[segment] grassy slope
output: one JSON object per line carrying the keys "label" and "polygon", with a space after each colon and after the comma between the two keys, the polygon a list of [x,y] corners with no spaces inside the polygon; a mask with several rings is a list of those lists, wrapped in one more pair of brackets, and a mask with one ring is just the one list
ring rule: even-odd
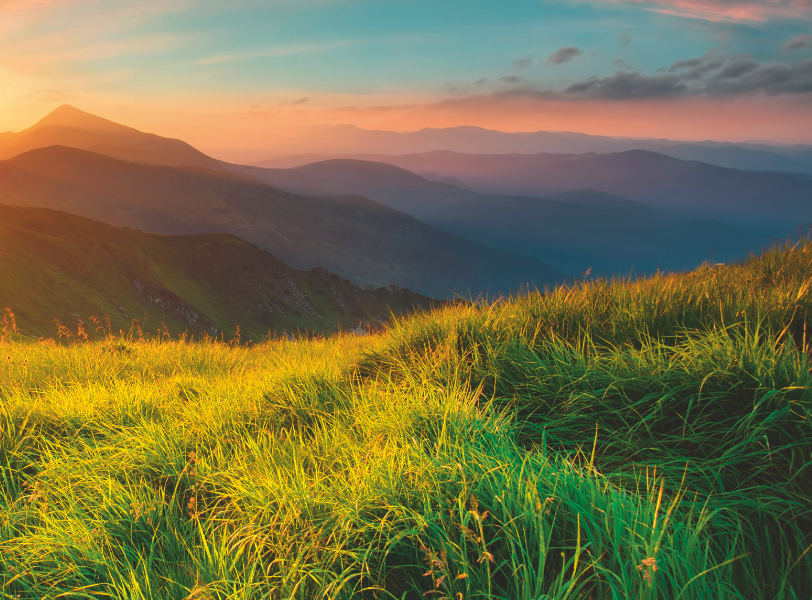
{"label": "grassy slope", "polygon": [[20,331],[38,336],[55,337],[58,331],[52,319],[58,319],[76,333],[77,315],[85,322],[88,333],[97,329],[88,318],[110,316],[113,332],[130,329],[134,318],[149,332],[156,333],[163,323],[175,334],[186,331],[192,335],[224,333],[230,339],[239,324],[244,339],[258,340],[269,332],[333,331],[336,326],[355,327],[363,320],[376,325],[390,316],[390,310],[398,314],[429,305],[429,299],[405,290],[362,290],[343,279],[323,271],[296,271],[263,251],[233,236],[221,234],[174,236],[151,234],[112,226],[52,210],[0,206],[0,308],[10,307],[16,314]]}
{"label": "grassy slope", "polygon": [[20,343],[8,334],[0,378],[3,417],[0,438],[0,589],[5,598],[107,597],[120,598],[493,598],[786,599],[812,596],[812,472],[812,397],[807,329],[812,301],[812,242],[771,251],[747,264],[629,283],[596,283],[479,307],[455,307],[401,321],[386,333],[362,339],[346,336],[305,343],[277,342],[249,349],[221,345],[123,341],[56,347]]}
{"label": "grassy slope", "polygon": [[291,266],[302,269],[319,266],[355,281],[382,285],[393,283],[442,298],[452,289],[462,294],[514,289],[518,283],[532,282],[540,287],[563,279],[563,274],[537,260],[467,240],[440,231],[375,202],[344,197],[329,199],[293,195],[244,177],[196,168],[160,167],[130,163],[71,148],[55,147],[32,151],[0,163],[0,203],[48,207],[72,212],[109,223],[160,233],[228,232],[259,246]]}

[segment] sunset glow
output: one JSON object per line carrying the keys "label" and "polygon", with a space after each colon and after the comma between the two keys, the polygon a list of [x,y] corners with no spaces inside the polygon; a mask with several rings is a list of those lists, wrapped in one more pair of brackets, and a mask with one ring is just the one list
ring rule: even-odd
{"label": "sunset glow", "polygon": [[506,4],[487,2],[284,1],[219,3],[212,0],[184,0],[172,3],[83,0],[0,1],[0,131],[22,131],[59,105],[67,103],[133,127],[183,139],[214,155],[230,156],[232,151],[271,155],[295,148],[303,126],[348,123],[364,128],[403,131],[469,125],[505,131],[573,131],[612,136],[812,143],[812,8],[808,0],[595,0],[590,2],[519,0]]}

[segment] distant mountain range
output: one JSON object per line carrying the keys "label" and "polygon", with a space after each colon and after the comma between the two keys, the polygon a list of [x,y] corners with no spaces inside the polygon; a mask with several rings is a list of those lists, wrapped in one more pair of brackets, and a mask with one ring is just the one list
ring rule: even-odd
{"label": "distant mountain range", "polygon": [[444,230],[542,260],[575,276],[591,267],[595,273],[628,272],[633,267],[637,273],[665,270],[692,269],[705,260],[728,261],[741,257],[769,242],[769,236],[742,231],[714,219],[678,217],[658,211],[643,203],[594,190],[576,190],[545,198],[514,195],[481,194],[446,183],[431,181],[393,165],[359,160],[335,159],[289,169],[261,169],[245,167],[246,172],[278,187],[304,194],[319,194],[329,190],[368,197]]}
{"label": "distant mountain range", "polygon": [[[181,141],[143,133],[64,105],[24,132],[0,135],[0,156],[16,156],[0,163],[0,202],[66,210],[114,224],[163,233],[221,232],[234,234],[270,252],[288,264],[303,269],[320,266],[360,284],[393,283],[435,296],[504,292],[530,282],[541,286],[579,275],[587,268],[608,273],[688,269],[705,260],[725,262],[739,258],[812,220],[812,175],[780,169],[798,169],[812,158],[811,148],[716,143],[678,144],[668,140],[621,140],[569,133],[508,134],[466,127],[401,134],[365,131],[352,127],[312,128],[327,144],[344,140],[342,148],[374,143],[390,149],[443,145],[465,148],[469,152],[437,151],[401,155],[367,154],[330,160],[318,155],[295,156],[271,162],[285,168],[235,165],[213,159]],[[603,154],[493,153],[518,146],[525,151],[537,147],[622,149]],[[769,167],[758,172],[728,168],[734,164]],[[688,159],[697,157],[729,164],[723,167]],[[658,150],[624,149],[643,144]]]}
{"label": "distant mountain range", "polygon": [[[412,132],[400,132],[380,130],[366,130],[353,125],[343,124],[339,125],[318,125],[304,128],[297,137],[286,144],[287,153],[336,154],[364,153],[399,154],[420,153],[441,150],[471,153],[608,153],[636,149],[660,150],[671,146],[687,144],[700,147],[719,148],[734,146],[757,151],[771,151],[789,156],[799,152],[812,150],[811,145],[786,145],[748,142],[742,143],[718,142],[709,140],[688,142],[665,139],[612,137],[572,132],[540,131],[532,132],[503,132],[472,126],[465,126],[445,128],[426,128]],[[273,149],[269,149],[269,155],[273,155]]]}
{"label": "distant mountain range", "polygon": [[371,200],[356,196],[304,196],[285,192],[245,176],[196,167],[171,167],[136,164],[73,148],[54,146],[28,152],[0,163],[0,203],[55,208],[116,225],[165,234],[184,234],[216,232],[233,234],[264,249],[291,266],[302,269],[318,266],[360,283],[380,285],[392,283],[440,298],[454,294],[505,293],[529,282],[542,286],[564,280],[564,274],[540,261],[451,235]]}
{"label": "distant mountain range", "polygon": [[800,151],[792,152],[788,154],[780,154],[786,149],[774,148],[767,150],[753,149],[735,145],[716,147],[687,144],[679,144],[657,149],[657,152],[685,161],[699,161],[713,165],[731,168],[740,170],[797,173],[812,175],[812,153]]}
{"label": "distant mountain range", "polygon": [[[453,181],[459,186],[485,194],[551,197],[564,192],[590,188],[637,201],[663,212],[688,218],[717,219],[732,225],[751,228],[763,235],[772,232],[782,234],[812,220],[812,182],[805,178],[779,173],[743,171],[692,161],[684,161],[650,151],[632,150],[610,154],[467,154],[451,152],[434,152],[398,156],[380,155],[361,155],[358,159],[394,165],[442,182]],[[319,164],[322,172],[335,171],[336,161],[347,161],[343,158],[293,168],[287,176],[280,170],[269,172],[254,171],[255,175],[269,181],[278,176],[280,187],[286,187],[282,180],[295,181],[295,171],[314,172]],[[311,177],[311,185],[343,185],[345,192],[350,189],[346,182],[359,179],[331,174],[329,181]],[[383,202],[371,188],[368,196]],[[360,188],[354,193],[365,193]]]}
{"label": "distant mountain range", "polygon": [[[430,128],[406,133],[387,131],[366,130],[350,125],[321,125],[305,129],[300,138],[286,142],[287,156],[277,153],[274,158],[255,163],[258,167],[287,168],[331,158],[363,158],[374,160],[370,155],[384,154],[388,155],[419,154],[437,151],[447,151],[471,154],[536,154],[545,153],[560,154],[613,153],[631,150],[649,150],[684,160],[698,160],[710,164],[744,170],[772,170],[812,174],[812,145],[771,145],[763,143],[730,143],[710,141],[683,142],[665,139],[640,139],[599,136],[573,132],[558,132],[544,131],[520,133],[510,133],[488,130],[477,127]],[[275,154],[271,148],[268,156]]]}
{"label": "distant mountain range", "polygon": [[374,326],[394,315],[432,305],[431,299],[397,288],[364,290],[325,270],[296,271],[262,250],[231,235],[217,234],[174,236],[151,234],[120,228],[54,210],[0,205],[0,307],[10,307],[23,334],[57,338],[56,318],[76,336],[80,323],[92,336],[131,331],[134,318],[143,331],[157,336],[164,324],[173,337],[185,332],[197,337],[204,334],[232,339],[239,325],[242,341],[257,341],[269,333],[328,332],[370,324]]}

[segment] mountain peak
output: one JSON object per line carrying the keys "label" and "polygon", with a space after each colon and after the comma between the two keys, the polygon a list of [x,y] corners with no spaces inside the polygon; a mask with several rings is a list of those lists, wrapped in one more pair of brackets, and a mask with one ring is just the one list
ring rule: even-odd
{"label": "mountain peak", "polygon": [[84,129],[100,130],[114,132],[135,131],[131,128],[83,111],[69,104],[65,104],[60,106],[47,115],[34,125],[31,129],[45,126],[54,125],[83,128]]}

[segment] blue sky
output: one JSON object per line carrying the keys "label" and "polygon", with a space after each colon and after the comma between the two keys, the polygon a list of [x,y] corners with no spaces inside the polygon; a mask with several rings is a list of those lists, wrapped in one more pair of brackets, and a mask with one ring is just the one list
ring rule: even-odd
{"label": "blue sky", "polygon": [[[189,131],[193,117],[198,120],[197,134],[227,145],[229,123],[237,134],[232,143],[245,143],[245,129],[356,120],[360,126],[411,129],[444,124],[431,107],[457,103],[468,124],[499,128],[498,110],[526,112],[528,119],[503,120],[502,130],[541,129],[540,106],[553,107],[560,118],[548,120],[552,129],[579,129],[580,116],[591,106],[606,108],[607,128],[612,115],[628,115],[635,102],[657,136],[657,106],[661,106],[661,121],[677,107],[684,112],[696,107],[737,105],[740,114],[746,105],[766,119],[769,110],[799,115],[812,107],[812,3],[808,0],[749,1],[745,0],[601,0],[578,2],[550,0],[469,1],[445,0],[289,0],[251,1],[179,0],[175,2],[100,0],[0,1],[0,130],[21,130],[63,102],[133,124]],[[753,135],[762,137],[771,130],[765,122]],[[202,128],[199,119],[223,122]],[[774,137],[786,137],[785,129],[778,124]],[[448,124],[461,124],[444,112]]]}

